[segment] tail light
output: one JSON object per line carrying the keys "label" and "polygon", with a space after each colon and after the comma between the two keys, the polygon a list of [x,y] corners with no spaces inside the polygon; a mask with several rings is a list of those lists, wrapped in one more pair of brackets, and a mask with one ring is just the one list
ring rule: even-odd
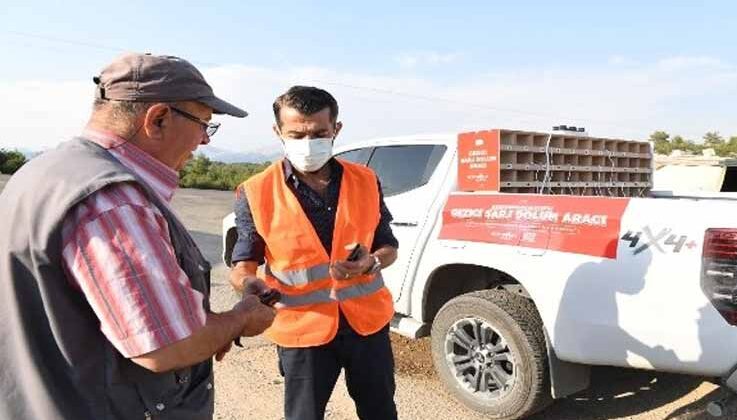
{"label": "tail light", "polygon": [[707,230],[705,234],[702,259],[701,284],[702,290],[713,305],[730,325],[737,325],[737,229],[712,228]]}

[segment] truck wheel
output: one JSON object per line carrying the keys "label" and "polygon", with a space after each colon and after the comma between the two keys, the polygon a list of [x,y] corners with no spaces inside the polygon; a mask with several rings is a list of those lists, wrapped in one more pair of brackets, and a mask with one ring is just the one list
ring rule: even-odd
{"label": "truck wheel", "polygon": [[447,302],[439,311],[432,326],[432,349],[435,368],[448,391],[467,406],[494,419],[501,420],[521,419],[545,408],[551,401],[551,396],[547,354],[542,322],[532,302],[525,298],[499,290],[484,290],[459,296]]}

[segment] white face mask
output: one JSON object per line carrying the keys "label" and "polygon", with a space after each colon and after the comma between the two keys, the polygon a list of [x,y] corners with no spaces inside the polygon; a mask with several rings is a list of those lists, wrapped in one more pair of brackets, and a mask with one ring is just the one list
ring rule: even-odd
{"label": "white face mask", "polygon": [[333,138],[318,138],[316,139],[301,139],[297,140],[293,139],[282,139],[285,155],[292,165],[298,170],[302,172],[316,172],[324,166],[332,156],[332,152]]}

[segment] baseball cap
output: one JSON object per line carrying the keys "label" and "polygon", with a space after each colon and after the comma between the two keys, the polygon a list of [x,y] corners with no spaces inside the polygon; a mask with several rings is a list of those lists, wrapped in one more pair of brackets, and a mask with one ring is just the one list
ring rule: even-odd
{"label": "baseball cap", "polygon": [[144,54],[140,53],[127,53],[117,58],[105,67],[98,76],[92,77],[97,86],[96,97],[100,99],[137,102],[163,102],[196,101],[210,107],[217,114],[226,114],[241,118],[247,116],[247,112],[215,96],[211,87],[197,68],[186,60],[173,56]]}

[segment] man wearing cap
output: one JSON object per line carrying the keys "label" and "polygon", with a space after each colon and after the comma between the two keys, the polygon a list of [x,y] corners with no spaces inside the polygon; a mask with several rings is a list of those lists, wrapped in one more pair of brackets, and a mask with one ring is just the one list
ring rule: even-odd
{"label": "man wearing cap", "polygon": [[213,112],[244,118],[244,111],[216,97],[199,71],[187,61],[174,57],[127,53],[107,66],[95,80],[97,86],[92,115],[83,134],[32,160],[10,179],[0,197],[0,339],[0,419],[212,419],[213,409],[212,355],[221,359],[235,337],[258,335],[273,322],[274,310],[261,304],[255,296],[247,295],[229,311],[214,314],[209,307],[209,265],[169,205],[178,183],[178,172],[200,144],[207,144],[219,125],[209,122]]}

